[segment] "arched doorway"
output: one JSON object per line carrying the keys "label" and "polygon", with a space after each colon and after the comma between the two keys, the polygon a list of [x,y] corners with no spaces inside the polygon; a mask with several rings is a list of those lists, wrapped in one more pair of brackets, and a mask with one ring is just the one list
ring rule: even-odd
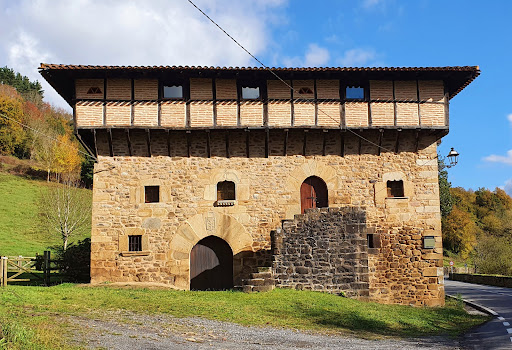
{"label": "arched doorway", "polygon": [[300,189],[301,201],[301,213],[304,213],[305,209],[313,208],[317,208],[328,207],[328,192],[327,187],[324,181],[320,178],[316,176],[310,176],[303,182]]}
{"label": "arched doorway", "polygon": [[190,290],[221,290],[233,288],[233,253],[228,243],[219,237],[209,236],[199,241],[192,249],[190,253]]}

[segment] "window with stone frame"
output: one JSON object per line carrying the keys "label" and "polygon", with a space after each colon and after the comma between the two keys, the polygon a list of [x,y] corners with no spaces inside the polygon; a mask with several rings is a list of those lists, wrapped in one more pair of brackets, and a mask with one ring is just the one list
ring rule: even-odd
{"label": "window with stone frame", "polygon": [[156,203],[160,201],[160,187],[158,186],[145,186],[145,203]]}
{"label": "window with stone frame", "polygon": [[403,181],[401,180],[397,180],[395,181],[387,181],[387,197],[389,198],[400,197],[404,197],[404,188]]}
{"label": "window with stone frame", "polygon": [[131,252],[138,252],[142,251],[142,235],[129,235],[128,238],[128,251]]}
{"label": "window with stone frame", "polygon": [[217,187],[217,201],[234,201],[236,198],[235,187],[235,183],[231,181],[221,181],[223,182],[218,182]]}

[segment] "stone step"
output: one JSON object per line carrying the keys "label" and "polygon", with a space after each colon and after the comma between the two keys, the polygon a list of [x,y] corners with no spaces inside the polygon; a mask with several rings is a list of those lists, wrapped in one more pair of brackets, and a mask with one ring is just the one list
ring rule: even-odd
{"label": "stone step", "polygon": [[249,279],[243,280],[243,284],[246,285],[258,286],[265,285],[274,285],[275,282],[274,279],[268,278],[266,279],[261,278],[257,279]]}
{"label": "stone step", "polygon": [[252,291],[253,292],[265,292],[273,290],[275,288],[274,285],[266,285],[262,286],[253,286]]}
{"label": "stone step", "polygon": [[265,278],[272,278],[272,272],[259,272],[257,273],[251,273],[251,277],[252,279]]}
{"label": "stone step", "polygon": [[257,267],[258,274],[259,273],[270,272],[270,273],[272,272],[271,268],[272,269],[271,267]]}

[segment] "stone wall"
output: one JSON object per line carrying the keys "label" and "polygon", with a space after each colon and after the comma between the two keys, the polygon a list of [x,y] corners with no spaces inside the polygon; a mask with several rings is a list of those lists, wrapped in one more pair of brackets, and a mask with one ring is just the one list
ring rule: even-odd
{"label": "stone wall", "polygon": [[[401,131],[398,152],[378,150],[379,133],[368,131],[362,134],[371,144],[348,132],[333,131],[327,132],[310,130],[306,135],[301,131],[290,130],[286,138],[283,130],[271,130],[268,137],[268,150],[265,145],[265,131],[220,131],[183,133],[153,131],[149,140],[145,132],[130,131],[130,147],[124,130],[112,130],[112,148],[114,156],[110,156],[109,137],[106,131],[97,130],[98,162],[95,166],[93,198],[93,215],[91,273],[93,282],[116,281],[149,281],[169,284],[184,289],[189,289],[189,258],[191,249],[200,239],[212,235],[222,238],[230,245],[234,255],[235,285],[256,267],[269,264],[270,232],[281,226],[281,221],[300,214],[300,186],[307,177],[318,176],[327,184],[329,207],[365,207],[367,226],[377,228],[381,236],[381,248],[372,250],[368,256],[370,298],[382,302],[412,304],[439,304],[443,302],[442,255],[435,136],[426,131],[417,138],[415,132]],[[226,180],[234,182],[236,187],[236,199],[230,207],[217,206],[216,184]],[[142,234],[147,248],[142,254],[131,254],[125,250],[126,235]],[[404,181],[405,198],[387,198],[385,184],[388,179]],[[144,203],[144,186],[161,186],[159,203]],[[379,142],[387,150],[396,150],[397,131],[386,131]],[[436,248],[428,250],[421,247],[422,236],[436,236]]]}
{"label": "stone wall", "polygon": [[363,208],[332,208],[308,209],[305,214],[297,215],[295,219],[283,222],[283,229],[277,229],[273,236],[273,270],[277,287],[322,291],[333,293],[343,293],[350,297],[369,297],[368,257],[366,215]]}

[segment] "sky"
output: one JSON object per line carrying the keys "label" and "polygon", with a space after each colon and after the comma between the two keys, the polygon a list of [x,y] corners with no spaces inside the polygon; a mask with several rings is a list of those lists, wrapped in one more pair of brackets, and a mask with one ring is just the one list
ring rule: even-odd
{"label": "sky", "polygon": [[[482,74],[450,102],[450,132],[439,147],[440,155],[447,155],[452,146],[460,153],[459,163],[448,171],[452,185],[470,189],[502,187],[512,196],[512,106],[511,102],[512,60],[512,1],[436,0],[319,0],[315,2],[308,0],[194,0],[197,5],[267,66],[292,67],[327,66],[331,67],[416,66],[479,66]],[[7,66],[42,83],[47,102],[72,110],[39,75],[37,68],[41,62],[69,64],[121,65],[258,66],[257,62],[227,37],[186,0],[0,0],[0,66]]]}

